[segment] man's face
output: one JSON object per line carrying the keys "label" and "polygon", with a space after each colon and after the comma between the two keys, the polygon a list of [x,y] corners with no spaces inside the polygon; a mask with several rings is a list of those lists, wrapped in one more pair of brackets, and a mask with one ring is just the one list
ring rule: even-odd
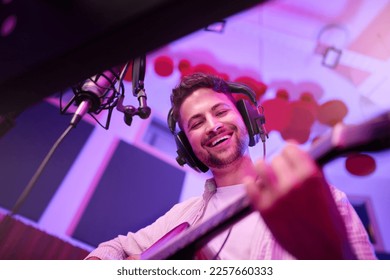
{"label": "man's face", "polygon": [[225,94],[216,92],[211,89],[206,88],[202,88],[195,91],[188,97],[184,101],[180,109],[181,120],[183,129],[191,145],[196,156],[205,164],[211,168],[223,168],[233,163],[243,155],[247,149],[249,140],[246,127],[243,122],[242,118],[235,105]]}

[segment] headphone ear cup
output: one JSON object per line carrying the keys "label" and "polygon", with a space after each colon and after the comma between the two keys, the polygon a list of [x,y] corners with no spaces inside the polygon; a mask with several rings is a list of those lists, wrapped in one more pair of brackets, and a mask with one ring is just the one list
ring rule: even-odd
{"label": "headphone ear cup", "polygon": [[261,138],[263,144],[268,136],[265,129],[265,119],[264,115],[259,113],[257,108],[257,104],[256,95],[253,90],[244,84],[240,83],[233,82],[229,82],[228,85],[231,93],[241,93],[247,96],[250,100],[241,99],[236,102],[236,106],[242,117],[247,128],[249,137],[249,146],[255,146]]}
{"label": "headphone ear cup", "polygon": [[187,164],[192,168],[198,172],[206,172],[210,169],[198,159],[194,153],[188,139],[183,131],[179,131],[178,133],[174,135],[177,148],[177,152],[178,156],[176,157],[176,161],[182,166],[185,164]]}
{"label": "headphone ear cup", "polygon": [[261,137],[261,133],[263,133],[262,128],[263,125],[265,121],[264,116],[258,113],[257,108],[253,108],[255,107],[250,104],[250,102],[244,99],[239,99],[236,104],[237,108],[241,115],[248,131],[249,139],[249,146],[253,146],[256,145]]}

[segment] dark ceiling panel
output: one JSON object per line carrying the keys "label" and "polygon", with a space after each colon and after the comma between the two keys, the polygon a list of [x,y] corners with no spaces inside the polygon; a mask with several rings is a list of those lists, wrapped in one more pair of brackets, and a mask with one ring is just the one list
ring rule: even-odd
{"label": "dark ceiling panel", "polygon": [[71,86],[94,74],[125,62],[164,45],[219,20],[264,2],[264,0],[242,0],[238,1],[212,0],[185,1],[179,0],[112,0],[108,1],[98,0],[61,0],[26,0],[22,1],[12,1],[7,4],[0,4],[0,21],[5,22],[6,18],[14,17],[16,21],[15,30],[6,36],[0,37],[0,92],[1,96],[0,114],[20,111],[43,98],[60,90]]}

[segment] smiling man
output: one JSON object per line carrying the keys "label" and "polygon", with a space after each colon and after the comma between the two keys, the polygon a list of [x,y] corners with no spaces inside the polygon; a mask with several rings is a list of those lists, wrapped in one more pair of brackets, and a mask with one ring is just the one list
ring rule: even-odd
{"label": "smiling man", "polygon": [[197,254],[197,258],[223,259],[375,259],[375,255],[363,225],[344,193],[328,185],[322,173],[312,159],[295,145],[289,144],[270,162],[261,161],[253,163],[248,148],[250,138],[246,124],[227,83],[219,77],[196,73],[185,77],[173,91],[171,96],[172,108],[170,116],[181,130],[179,134],[188,147],[184,147],[196,160],[210,169],[212,177],[205,182],[204,194],[175,205],[163,216],[156,220],[153,224],[134,233],[129,232],[126,236],[120,235],[112,240],[101,243],[86,259],[135,259],[167,233],[181,225],[186,224],[193,226],[201,223],[219,212],[228,205],[244,195],[249,197],[255,211],[239,221],[213,239]]}
{"label": "smiling man", "polygon": [[248,133],[240,114],[235,105],[235,101],[232,96],[217,92],[209,88],[201,88],[196,90],[189,96],[185,100],[180,107],[180,114],[181,126],[190,143],[193,150],[201,162],[210,168],[218,186],[222,186],[242,183],[243,176],[254,174],[254,168],[248,150]]}

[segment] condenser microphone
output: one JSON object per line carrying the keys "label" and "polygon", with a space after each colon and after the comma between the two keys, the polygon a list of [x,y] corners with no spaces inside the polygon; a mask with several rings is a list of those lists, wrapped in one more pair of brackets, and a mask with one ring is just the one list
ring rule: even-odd
{"label": "condenser microphone", "polygon": [[122,70],[123,66],[118,66],[108,70],[107,70],[88,79],[74,88],[73,87],[74,97],[74,101],[78,107],[70,123],[74,128],[86,113],[93,113],[98,114],[102,110],[110,107],[115,103],[117,98],[116,94],[115,85],[118,80]]}

